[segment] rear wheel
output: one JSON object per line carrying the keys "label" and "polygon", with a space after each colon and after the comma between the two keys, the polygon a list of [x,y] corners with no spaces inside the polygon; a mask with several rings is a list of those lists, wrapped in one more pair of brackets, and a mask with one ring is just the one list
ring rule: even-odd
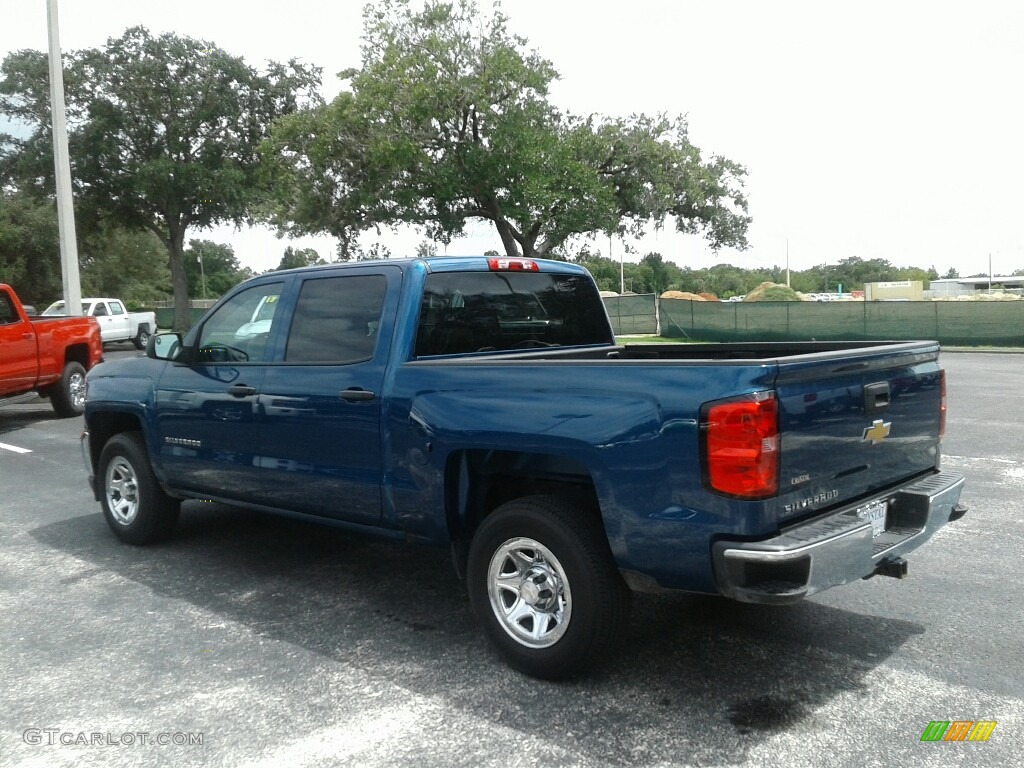
{"label": "rear wheel", "polygon": [[467,569],[468,589],[473,609],[490,641],[511,666],[529,675],[549,679],[571,677],[602,658],[617,644],[628,621],[630,593],[617,570],[596,512],[555,497],[535,496],[509,502],[484,519],[471,543]]}
{"label": "rear wheel", "polygon": [[84,367],[78,362],[68,362],[64,367],[59,381],[48,391],[54,411],[61,417],[69,417],[81,415],[84,411],[85,401],[85,381],[86,373]]}
{"label": "rear wheel", "polygon": [[150,336],[148,328],[140,326],[136,335],[132,342],[137,350],[145,350]]}
{"label": "rear wheel", "polygon": [[115,434],[103,447],[97,469],[97,481],[100,485],[102,509],[108,525],[121,540],[133,544],[148,544],[158,542],[170,536],[179,516],[180,502],[168,496],[160,486],[152,470],[141,435],[138,431]]}

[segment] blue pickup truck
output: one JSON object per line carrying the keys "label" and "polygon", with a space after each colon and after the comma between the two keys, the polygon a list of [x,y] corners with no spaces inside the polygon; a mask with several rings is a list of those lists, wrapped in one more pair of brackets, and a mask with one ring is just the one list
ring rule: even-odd
{"label": "blue pickup truck", "polygon": [[904,576],[906,554],[966,511],[959,503],[963,477],[939,468],[946,385],[936,342],[689,344],[617,344],[595,283],[583,268],[564,262],[466,256],[351,263],[269,273],[247,281],[222,298],[187,334],[154,335],[144,357],[106,362],[88,374],[84,449],[94,494],[113,532],[126,543],[149,544],[171,535],[182,499],[206,499],[449,548],[483,630],[509,664],[531,675],[553,679],[579,673],[613,648],[627,623],[631,591],[681,590],[778,605],[872,575]]}

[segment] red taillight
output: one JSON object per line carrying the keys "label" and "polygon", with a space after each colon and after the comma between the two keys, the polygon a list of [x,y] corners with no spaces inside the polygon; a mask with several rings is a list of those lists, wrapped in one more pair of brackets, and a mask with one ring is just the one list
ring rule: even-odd
{"label": "red taillight", "polygon": [[751,499],[767,498],[776,494],[778,487],[778,465],[779,445],[777,403],[773,392],[759,392],[742,398],[705,405],[702,410],[704,480],[711,491],[730,496]]}
{"label": "red taillight", "polygon": [[487,261],[490,271],[531,271],[535,272],[539,271],[539,266],[533,261],[526,259],[491,258]]}
{"label": "red taillight", "polygon": [[943,439],[945,431],[947,407],[946,392],[946,382],[944,369],[940,369],[939,373],[940,391],[939,437],[940,441]]}

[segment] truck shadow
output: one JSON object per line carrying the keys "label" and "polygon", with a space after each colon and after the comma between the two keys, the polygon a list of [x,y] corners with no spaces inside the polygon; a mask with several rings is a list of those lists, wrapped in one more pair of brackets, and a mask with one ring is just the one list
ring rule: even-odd
{"label": "truck shadow", "polygon": [[[35,424],[50,421],[56,421],[61,418],[54,411],[48,400],[37,398],[15,405],[10,405],[0,408],[0,435],[5,435]],[[81,422],[81,417],[76,417]]]}
{"label": "truck shadow", "polygon": [[192,501],[185,505],[175,539],[164,545],[142,549],[119,544],[98,514],[73,518],[33,530],[36,541],[90,563],[92,567],[63,581],[65,589],[96,574],[117,573],[163,596],[179,599],[238,623],[256,634],[309,650],[425,696],[442,698],[446,706],[538,739],[574,737],[569,749],[597,765],[638,766],[668,760],[695,764],[744,763],[752,746],[794,727],[817,729],[814,712],[840,694],[868,695],[864,677],[924,627],[914,623],[859,614],[808,601],[785,609],[750,606],[713,598],[637,595],[626,645],[608,664],[584,679],[559,684],[536,681],[510,670],[490,651],[471,614],[463,586],[452,572],[447,552],[395,543]]}

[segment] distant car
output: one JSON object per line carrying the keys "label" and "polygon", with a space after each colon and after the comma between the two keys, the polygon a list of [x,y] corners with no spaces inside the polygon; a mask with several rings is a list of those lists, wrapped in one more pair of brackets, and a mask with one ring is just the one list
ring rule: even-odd
{"label": "distant car", "polygon": [[[157,330],[156,317],[154,312],[127,312],[122,300],[111,298],[82,298],[82,315],[96,317],[99,323],[104,344],[123,341],[131,341],[138,350],[145,349],[149,336]],[[60,316],[66,314],[64,301],[53,302],[43,313],[44,316]]]}
{"label": "distant car", "polygon": [[236,339],[250,338],[261,334],[265,334],[269,332],[274,314],[278,304],[276,294],[262,298],[253,312],[249,321],[238,328],[234,335]]}

